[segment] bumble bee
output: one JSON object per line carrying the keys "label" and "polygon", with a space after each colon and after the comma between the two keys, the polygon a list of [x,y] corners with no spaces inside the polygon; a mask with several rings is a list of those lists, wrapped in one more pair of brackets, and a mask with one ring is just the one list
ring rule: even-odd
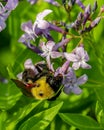
{"label": "bumble bee", "polygon": [[17,86],[18,87],[22,90],[23,94],[27,96],[34,97],[41,100],[41,99],[54,100],[60,95],[62,89],[61,85],[62,81],[63,78],[61,74],[59,74],[55,77],[53,72],[49,70],[46,64],[38,64],[34,66],[38,70],[38,74],[35,73],[31,68],[27,69],[26,68],[22,74],[22,80],[14,79],[12,79],[15,83]]}

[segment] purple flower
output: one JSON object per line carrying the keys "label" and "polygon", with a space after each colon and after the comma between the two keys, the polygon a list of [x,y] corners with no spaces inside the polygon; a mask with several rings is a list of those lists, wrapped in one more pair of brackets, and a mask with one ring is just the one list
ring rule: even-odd
{"label": "purple flower", "polygon": [[44,57],[48,57],[48,56],[52,58],[57,58],[64,55],[63,54],[63,53],[56,51],[53,50],[53,48],[55,45],[56,44],[52,41],[48,41],[46,45],[44,44],[46,43],[41,43],[40,46],[43,52],[43,53],[40,55]]}
{"label": "purple flower", "polygon": [[85,7],[81,1],[80,0],[76,0],[76,2],[84,11]]}
{"label": "purple flower", "polygon": [[45,17],[53,11],[51,10],[47,9],[37,15],[36,20],[34,23],[33,28],[34,31],[36,27],[37,28],[42,29],[47,29],[49,27],[49,23],[45,20],[44,21],[44,17]]}
{"label": "purple flower", "polygon": [[22,24],[21,29],[22,27],[22,30],[26,32],[26,33],[21,36],[19,40],[19,42],[25,42],[29,43],[31,39],[32,40],[36,40],[35,39],[38,35],[42,34],[42,33],[41,29],[46,31],[49,26],[49,23],[45,20],[42,19],[47,15],[53,11],[47,9],[37,15],[36,20],[33,25],[31,21],[29,21],[27,22]]}
{"label": "purple flower", "polygon": [[31,39],[32,40],[35,40],[36,35],[35,34],[33,28],[32,22],[30,21],[27,22],[22,24],[21,27],[22,30],[25,31],[25,34],[24,34],[20,37],[19,42],[25,42],[29,43]]}
{"label": "purple flower", "polygon": [[36,20],[33,25],[33,29],[36,35],[42,35],[42,34],[49,40],[53,40],[53,38],[51,36],[49,31],[52,30],[54,30],[63,34],[66,33],[64,30],[52,24],[45,20],[44,21],[44,17],[45,17],[53,11],[49,9],[47,9],[37,15]]}
{"label": "purple flower", "polygon": [[59,48],[67,45],[71,39],[69,38],[65,38],[67,39],[61,39],[63,40],[58,43],[56,44],[55,45],[53,48],[55,51],[59,49]]}
{"label": "purple flower", "polygon": [[64,77],[65,73],[66,73],[68,68],[69,68],[70,61],[66,61],[62,66],[63,67],[59,67],[55,70],[57,71],[53,71],[55,72],[54,75],[55,77],[60,74]]}
{"label": "purple flower", "polygon": [[17,1],[19,0],[8,0],[5,6],[6,9],[12,11],[10,10],[14,10],[17,6],[19,2]]}
{"label": "purple flower", "polygon": [[64,53],[66,59],[73,62],[72,66],[74,70],[75,69],[76,70],[80,68],[80,67],[86,69],[88,69],[92,67],[90,65],[86,63],[89,59],[89,57],[87,53],[87,51],[85,51],[83,47],[78,47],[72,52],[74,53]]}
{"label": "purple flower", "polygon": [[54,0],[43,0],[51,4],[56,6],[60,6],[60,4]]}
{"label": "purple flower", "polygon": [[50,40],[54,40],[53,39],[51,36],[49,31],[52,30],[54,30],[60,33],[65,34],[66,32],[62,29],[52,24],[45,20],[44,21],[44,17],[45,17],[53,11],[48,9],[45,10],[37,15],[34,23],[33,25],[31,21],[29,21],[25,23],[23,23],[21,27],[24,32],[25,30],[25,34],[24,34],[20,37],[19,42],[27,42],[25,43],[30,44],[31,39],[32,40],[36,40],[34,39],[40,35],[44,35],[46,39]]}
{"label": "purple flower", "polygon": [[45,45],[44,41],[43,43],[40,43],[40,48],[42,49],[43,53],[42,52],[41,56],[46,57],[47,62],[49,66],[49,69],[51,65],[50,61],[50,58],[58,58],[64,55],[63,54],[63,53],[56,51],[53,50],[53,48],[55,45],[56,44],[52,41],[48,41]]}
{"label": "purple flower", "polygon": [[6,9],[2,4],[1,2],[0,5],[0,33],[6,26],[5,22],[10,13],[11,12],[6,10]]}
{"label": "purple flower", "polygon": [[85,74],[78,78],[76,76],[72,68],[69,68],[68,71],[69,72],[65,75],[64,75],[63,79],[64,91],[66,94],[70,94],[70,92],[72,92],[76,94],[80,94],[82,91],[80,87],[78,86],[84,84],[88,79],[87,75]]}

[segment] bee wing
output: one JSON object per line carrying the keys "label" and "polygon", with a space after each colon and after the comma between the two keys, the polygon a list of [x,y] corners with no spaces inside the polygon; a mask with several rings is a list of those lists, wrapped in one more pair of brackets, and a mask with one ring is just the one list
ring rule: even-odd
{"label": "bee wing", "polygon": [[17,79],[11,79],[16,85],[19,89],[20,88],[23,94],[30,97],[33,97],[31,93],[31,91],[28,91],[30,90],[26,88],[27,85],[21,81]]}

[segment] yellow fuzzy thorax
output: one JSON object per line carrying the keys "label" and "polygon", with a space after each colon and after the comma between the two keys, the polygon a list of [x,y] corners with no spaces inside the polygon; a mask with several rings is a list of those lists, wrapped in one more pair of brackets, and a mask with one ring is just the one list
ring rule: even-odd
{"label": "yellow fuzzy thorax", "polygon": [[55,94],[55,93],[48,83],[46,81],[46,77],[44,76],[42,77],[36,81],[35,82],[36,86],[31,89],[31,92],[33,96],[37,99],[48,99],[52,98]]}

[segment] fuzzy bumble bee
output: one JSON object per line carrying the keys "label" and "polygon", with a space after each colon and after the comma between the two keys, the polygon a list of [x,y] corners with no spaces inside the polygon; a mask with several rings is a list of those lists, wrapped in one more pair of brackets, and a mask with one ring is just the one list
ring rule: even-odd
{"label": "fuzzy bumble bee", "polygon": [[54,100],[60,95],[62,88],[61,83],[62,85],[62,80],[63,78],[61,74],[59,74],[56,76],[54,76],[54,73],[48,69],[47,65],[45,64],[39,63],[33,66],[36,68],[36,69],[38,73],[36,73],[33,69],[29,68],[24,70],[22,74],[22,78],[21,80],[17,79],[12,79],[12,80],[17,86],[18,87],[20,88],[24,95],[32,97],[35,97],[37,99],[41,99],[39,100],[45,99],[50,100]]}

